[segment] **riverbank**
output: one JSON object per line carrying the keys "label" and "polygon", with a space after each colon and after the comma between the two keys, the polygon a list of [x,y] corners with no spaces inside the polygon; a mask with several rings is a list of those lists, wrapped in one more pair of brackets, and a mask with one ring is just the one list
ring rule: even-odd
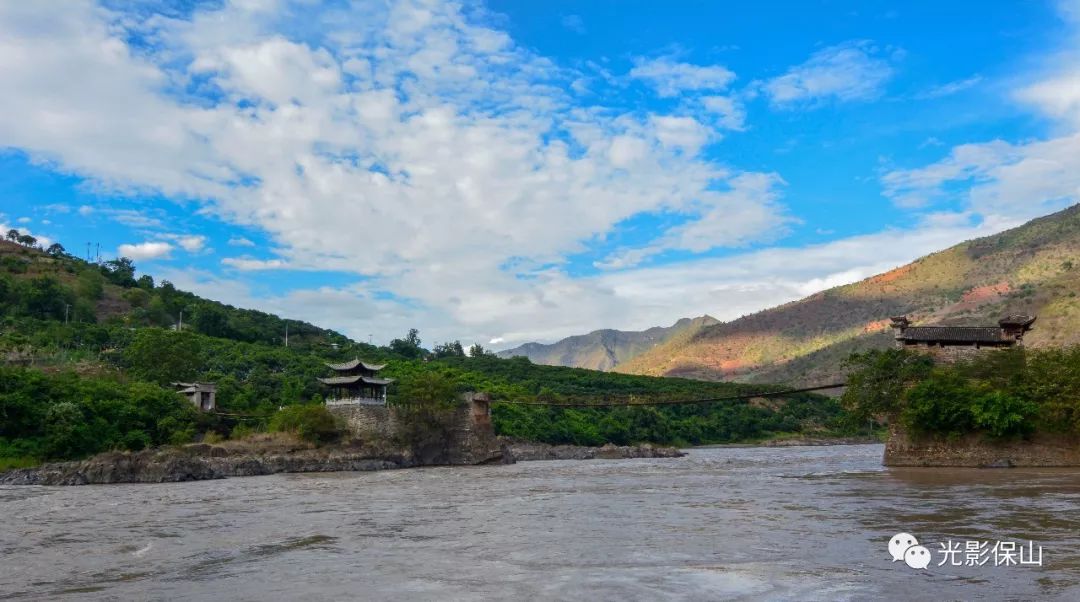
{"label": "riverbank", "polygon": [[960,437],[915,437],[897,425],[893,425],[885,446],[883,465],[891,467],[959,467],[982,468],[1043,467],[1080,467],[1080,438],[1059,434],[1035,433],[1026,438],[1016,438],[1008,440],[993,440],[983,434],[975,433]]}
{"label": "riverbank", "polygon": [[[257,436],[243,441],[227,441],[220,444],[195,444],[131,452],[109,452],[79,461],[48,463],[36,467],[15,469],[0,474],[0,485],[68,485],[181,482],[288,473],[315,472],[370,471],[408,468],[427,465],[417,461],[408,451],[378,446],[317,446],[292,437],[278,434]],[[644,458],[672,458],[685,455],[677,449],[647,445],[590,447],[553,445],[516,441],[500,441],[501,454],[482,462],[511,464],[517,461]]]}
{"label": "riverbank", "polygon": [[252,441],[229,441],[218,445],[194,444],[131,452],[108,452],[78,461],[47,463],[37,467],[17,469],[0,474],[0,485],[68,485],[179,482],[265,475],[288,472],[370,471],[412,467],[418,465],[408,454],[370,447],[319,447],[287,436],[265,436]]}
{"label": "riverbank", "polygon": [[756,442],[703,445],[694,447],[699,449],[720,448],[744,448],[822,446],[880,444],[884,442],[881,438],[873,436],[864,436],[862,437],[792,437],[772,439],[768,439]]}
{"label": "riverbank", "polygon": [[685,456],[685,452],[675,448],[655,446],[648,444],[625,446],[609,444],[599,447],[564,445],[552,445],[540,443],[519,441],[505,441],[515,461],[576,460],[650,458],[675,458]]}

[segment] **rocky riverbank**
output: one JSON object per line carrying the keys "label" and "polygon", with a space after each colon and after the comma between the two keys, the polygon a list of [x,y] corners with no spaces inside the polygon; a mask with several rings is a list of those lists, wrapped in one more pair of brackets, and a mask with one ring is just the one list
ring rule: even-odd
{"label": "rocky riverbank", "polygon": [[506,443],[515,461],[610,459],[649,458],[677,458],[687,454],[675,448],[647,445],[617,446],[610,444],[599,447],[578,446],[570,445],[552,445],[532,442],[508,441]]}
{"label": "rocky riverbank", "polygon": [[[132,452],[108,452],[80,461],[52,463],[0,473],[0,485],[76,485],[132,483],[163,483],[302,472],[368,471],[416,467],[422,465],[409,453],[387,448],[340,446],[317,447],[288,437],[263,436],[253,440],[215,444],[197,444]],[[501,441],[502,454],[489,460],[508,464],[517,461],[571,459],[666,458],[685,455],[677,449],[651,446],[606,446],[602,447],[556,446],[536,443]]]}
{"label": "rocky riverbank", "polygon": [[810,437],[775,439],[752,443],[737,443],[699,446],[703,448],[734,448],[757,447],[790,447],[813,446],[853,445],[876,444],[882,444],[881,439],[874,437],[828,437],[824,438]]}
{"label": "rocky riverbank", "polygon": [[242,476],[254,476],[288,472],[368,471],[410,467],[416,464],[406,455],[374,455],[367,451],[314,449],[260,453],[233,453],[225,447],[206,445],[194,445],[185,447],[143,451],[135,453],[109,452],[82,461],[51,463],[34,468],[16,469],[0,475],[0,485],[75,485],[129,483],[159,483],[217,479]]}

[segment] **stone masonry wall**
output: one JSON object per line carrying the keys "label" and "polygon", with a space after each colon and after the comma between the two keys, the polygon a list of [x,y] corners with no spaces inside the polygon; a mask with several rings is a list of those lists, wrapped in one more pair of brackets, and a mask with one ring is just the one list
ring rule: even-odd
{"label": "stone masonry wall", "polygon": [[1050,435],[1037,435],[1030,440],[1004,441],[997,442],[988,440],[982,435],[971,435],[955,440],[940,438],[914,438],[898,425],[891,425],[888,439],[885,446],[883,462],[884,466],[947,467],[1055,467],[1080,466],[1080,438]]}
{"label": "stone masonry wall", "polygon": [[[476,464],[503,460],[504,451],[495,436],[490,419],[488,398],[482,394],[469,393],[463,396],[463,403],[455,410],[451,420],[449,449],[450,453],[449,464]],[[331,413],[343,419],[353,436],[363,440],[390,440],[399,432],[399,419],[394,409],[387,406],[357,404],[327,405]]]}
{"label": "stone masonry wall", "polygon": [[901,348],[931,356],[935,362],[945,364],[953,364],[965,360],[972,360],[981,354],[992,353],[1008,347],[996,347],[992,346],[978,347],[971,345],[951,345],[945,346],[921,344],[917,345],[900,345]]}
{"label": "stone masonry wall", "polygon": [[356,437],[362,439],[390,439],[397,433],[397,423],[391,408],[381,405],[359,404],[327,405],[328,411],[344,420],[350,432]]}

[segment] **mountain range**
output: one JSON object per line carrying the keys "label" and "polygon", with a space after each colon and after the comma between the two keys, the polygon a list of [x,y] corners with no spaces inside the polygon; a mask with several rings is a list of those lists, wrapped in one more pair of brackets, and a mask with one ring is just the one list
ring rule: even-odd
{"label": "mountain range", "polygon": [[653,343],[610,347],[602,341],[621,341],[617,334],[646,334],[603,330],[548,345],[529,344],[503,353],[536,356],[536,361],[638,374],[752,382],[781,382],[810,385],[832,381],[842,375],[842,363],[852,352],[890,346],[889,316],[906,315],[915,323],[962,325],[994,324],[1004,314],[1026,314],[1039,316],[1034,329],[1024,340],[1033,347],[1080,344],[1080,204],[1069,208],[997,234],[961,243],[887,272],[851,284],[834,287],[801,299],[723,323],[715,321],[669,334]]}
{"label": "mountain range", "polygon": [[529,343],[496,354],[505,358],[523,356],[538,364],[568,366],[607,371],[632,358],[640,355],[664,343],[687,339],[703,328],[717,324],[718,320],[707,315],[694,318],[682,318],[669,327],[655,327],[642,331],[624,331],[609,329],[597,330],[584,335],[572,336],[551,344]]}

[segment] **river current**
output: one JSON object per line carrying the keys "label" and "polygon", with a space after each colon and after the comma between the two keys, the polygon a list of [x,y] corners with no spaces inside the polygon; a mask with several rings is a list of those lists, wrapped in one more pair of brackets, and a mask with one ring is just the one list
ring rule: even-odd
{"label": "river current", "polygon": [[[243,600],[855,600],[1080,599],[1080,469],[883,469],[881,445],[823,447],[694,449],[682,459],[525,462],[508,466],[453,467],[361,473],[296,474],[172,484],[65,487],[0,487],[0,599]],[[990,546],[1003,539],[1042,548],[1042,565],[1000,564],[989,554],[982,565],[938,551],[948,544]],[[891,558],[887,543],[898,531],[913,534],[931,553],[934,561],[923,571]]]}

